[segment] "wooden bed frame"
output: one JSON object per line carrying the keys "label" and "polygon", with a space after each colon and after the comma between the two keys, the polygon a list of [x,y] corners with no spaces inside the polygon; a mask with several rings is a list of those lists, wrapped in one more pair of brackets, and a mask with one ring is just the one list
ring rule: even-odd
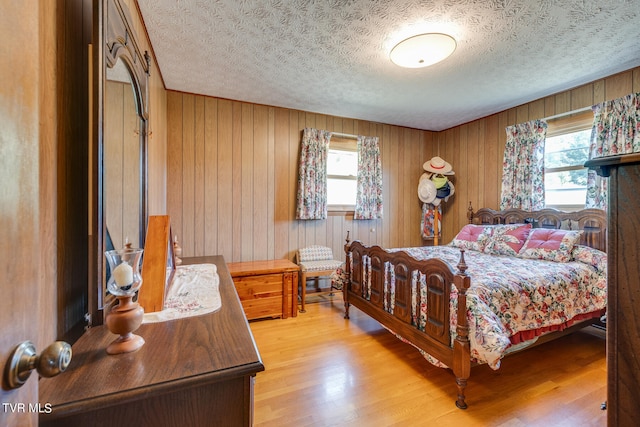
{"label": "wooden bed frame", "polygon": [[[466,409],[465,391],[471,368],[470,345],[468,337],[469,328],[466,311],[466,293],[472,282],[467,275],[463,249],[455,271],[450,265],[439,259],[431,259],[419,261],[402,251],[388,252],[379,246],[366,247],[358,241],[349,242],[349,234],[345,245],[346,261],[345,273],[347,278],[343,291],[345,310],[345,319],[349,319],[349,307],[353,305],[416,346],[450,367],[454,374],[458,390],[456,404],[457,408]],[[604,251],[606,247],[606,212],[595,209],[587,209],[575,212],[564,212],[552,209],[529,212],[518,209],[499,211],[483,208],[474,213],[470,203],[468,215],[469,223],[480,224],[504,224],[537,222],[536,227],[559,229],[585,230],[580,243]],[[412,325],[411,300],[412,272],[417,270],[426,276],[427,286],[426,302],[428,317],[424,332]],[[393,315],[385,310],[384,291],[384,264],[389,261],[395,268],[395,306]],[[458,304],[456,338],[452,344],[450,337],[450,291],[452,282],[458,290]],[[369,300],[361,296],[368,278],[363,277],[362,263],[365,256],[370,260],[370,274],[371,290]],[[562,331],[544,335],[544,342],[593,323],[592,319],[580,323]]]}

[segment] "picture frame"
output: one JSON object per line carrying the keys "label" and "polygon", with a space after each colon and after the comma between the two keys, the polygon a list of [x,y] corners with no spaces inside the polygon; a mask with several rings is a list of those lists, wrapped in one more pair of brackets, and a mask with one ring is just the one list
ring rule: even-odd
{"label": "picture frame", "polygon": [[175,275],[176,263],[170,219],[168,215],[149,215],[146,239],[142,264],[142,285],[138,293],[138,303],[144,308],[145,312],[154,312],[161,311],[164,307],[165,297]]}

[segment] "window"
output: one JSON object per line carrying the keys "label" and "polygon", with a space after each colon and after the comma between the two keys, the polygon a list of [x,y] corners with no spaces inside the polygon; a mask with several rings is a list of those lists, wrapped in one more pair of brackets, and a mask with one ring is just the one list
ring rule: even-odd
{"label": "window", "polygon": [[577,115],[550,121],[545,142],[545,206],[570,211],[584,208],[586,196],[587,182],[587,170],[583,165],[588,159],[588,155],[593,117],[591,110]]}
{"label": "window", "polygon": [[354,139],[349,139],[333,136],[330,141],[329,150],[327,161],[327,202],[329,211],[352,211],[355,209],[357,189],[357,176],[358,164],[357,141]]}

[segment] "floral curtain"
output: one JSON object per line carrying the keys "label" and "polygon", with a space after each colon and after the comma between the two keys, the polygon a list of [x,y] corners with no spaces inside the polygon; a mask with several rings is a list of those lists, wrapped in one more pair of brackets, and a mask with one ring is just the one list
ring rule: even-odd
{"label": "floral curtain", "polygon": [[504,155],[501,200],[500,209],[517,208],[530,211],[544,208],[544,145],[547,127],[547,123],[543,120],[535,120],[506,128],[507,138]]}
{"label": "floral curtain", "polygon": [[326,219],[327,215],[327,158],[331,133],[323,130],[319,130],[305,127],[301,143],[297,196],[296,219]]}
{"label": "floral curtain", "polygon": [[[640,152],[640,93],[630,94],[630,95],[593,106],[594,118],[589,154],[590,159],[600,157]],[[597,175],[595,171],[589,171],[588,175],[586,204],[586,208],[595,208],[606,209],[607,201],[607,179]]]}
{"label": "floral curtain", "polygon": [[383,211],[382,190],[382,170],[379,145],[377,137],[372,137],[358,136],[357,142],[358,156],[358,167],[357,192],[354,219],[375,219],[382,218]]}

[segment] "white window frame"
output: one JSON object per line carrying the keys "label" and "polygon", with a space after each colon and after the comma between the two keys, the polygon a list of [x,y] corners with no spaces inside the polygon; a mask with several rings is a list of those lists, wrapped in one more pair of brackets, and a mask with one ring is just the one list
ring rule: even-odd
{"label": "white window frame", "polygon": [[[357,140],[354,138],[348,138],[332,135],[329,146],[329,150],[352,152],[357,152]],[[353,215],[355,211],[355,200],[353,204],[328,204],[327,209],[329,214],[338,215]],[[331,175],[327,174],[327,179],[337,179],[353,181],[357,181],[357,170],[355,175]]]}
{"label": "white window frame", "polygon": [[[565,135],[591,129],[593,125],[593,113],[590,109],[589,110],[569,115],[548,121],[548,126],[546,136],[547,139],[555,136]],[[574,165],[570,165],[553,168],[547,168],[545,165],[545,174],[586,169],[583,164],[578,164]],[[585,204],[567,205],[559,205],[547,204],[545,200],[545,208],[552,208],[567,211],[573,211],[580,210],[585,208]],[[546,196],[546,188],[545,193]]]}

